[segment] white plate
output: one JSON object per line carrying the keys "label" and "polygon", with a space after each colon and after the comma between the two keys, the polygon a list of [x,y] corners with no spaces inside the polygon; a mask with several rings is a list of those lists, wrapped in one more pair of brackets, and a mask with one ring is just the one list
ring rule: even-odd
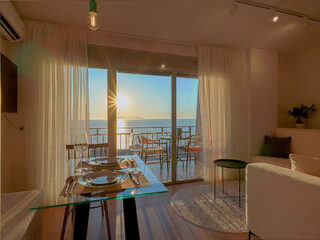
{"label": "white plate", "polygon": [[127,176],[127,174],[123,173],[124,172],[105,170],[101,170],[96,172],[88,174],[79,178],[78,183],[87,187],[104,187],[121,183]]}

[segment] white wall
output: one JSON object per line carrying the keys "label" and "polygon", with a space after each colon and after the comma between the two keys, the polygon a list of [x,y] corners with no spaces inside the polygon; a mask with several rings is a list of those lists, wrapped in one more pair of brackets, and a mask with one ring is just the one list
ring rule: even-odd
{"label": "white wall", "polygon": [[280,127],[295,127],[295,120],[286,113],[294,106],[299,106],[302,104],[316,104],[317,106],[318,112],[314,113],[307,122],[307,127],[310,128],[320,129],[320,46],[315,48],[292,55],[280,56],[279,61],[279,81],[278,85],[279,91],[279,97],[278,99],[279,103],[278,114],[279,116],[278,123]]}
{"label": "white wall", "polygon": [[277,52],[258,49],[250,49],[249,53],[250,59],[250,71],[251,105],[251,151],[252,155],[258,155],[261,149],[265,135],[274,135],[277,124],[277,93],[278,71],[278,56]]}
{"label": "white wall", "polygon": [[164,41],[147,38],[139,37],[127,36],[123,34],[118,34],[108,33],[100,31],[88,31],[88,43],[94,45],[111,47],[128,49],[160,53],[182,56],[197,57],[197,45],[187,44],[183,45],[179,44],[169,41]]}
{"label": "white wall", "polygon": [[[19,127],[23,124],[23,116],[22,112],[23,102],[21,96],[23,92],[22,83],[20,78],[18,76],[18,113],[2,113],[1,118],[1,192],[9,192],[22,191],[26,189],[27,169],[25,155],[25,149],[24,132],[12,126],[4,116],[5,114],[9,120],[13,123]],[[16,45],[9,43],[5,41],[2,41],[2,53],[12,61],[15,62],[14,57],[15,49]]]}

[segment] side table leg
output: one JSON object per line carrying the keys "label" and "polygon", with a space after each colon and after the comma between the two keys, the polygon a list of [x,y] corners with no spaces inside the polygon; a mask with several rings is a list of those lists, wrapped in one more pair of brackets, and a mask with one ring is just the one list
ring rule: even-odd
{"label": "side table leg", "polygon": [[216,198],[216,168],[215,163],[213,167],[214,167],[214,201]]}
{"label": "side table leg", "polygon": [[222,166],[222,192],[224,195],[224,169]]}
{"label": "side table leg", "polygon": [[241,206],[241,187],[240,172],[240,168],[238,172],[239,174],[238,173],[239,183],[239,209]]}

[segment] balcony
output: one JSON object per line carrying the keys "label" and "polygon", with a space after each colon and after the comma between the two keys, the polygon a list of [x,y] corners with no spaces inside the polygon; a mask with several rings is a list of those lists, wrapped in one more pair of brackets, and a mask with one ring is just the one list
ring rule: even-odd
{"label": "balcony", "polygon": [[[163,150],[161,153],[149,154],[145,157],[143,159],[156,176],[163,182],[170,182],[172,178],[171,140],[169,140],[171,135],[171,127],[157,126],[159,127],[146,127],[141,126],[137,127],[118,127],[117,136],[118,155],[130,155],[134,154],[141,155],[141,151],[137,150],[137,148],[133,148],[133,144],[135,146],[142,145],[132,138],[133,135],[137,135],[142,136],[149,140],[158,142]],[[188,151],[187,148],[188,144],[190,144],[190,137],[194,136],[196,132],[196,126],[178,126],[179,137],[177,139],[177,167],[176,176],[177,180],[188,180],[198,178],[199,174],[198,164],[200,161],[200,152]],[[90,143],[108,143],[107,128],[90,128],[89,135]]]}

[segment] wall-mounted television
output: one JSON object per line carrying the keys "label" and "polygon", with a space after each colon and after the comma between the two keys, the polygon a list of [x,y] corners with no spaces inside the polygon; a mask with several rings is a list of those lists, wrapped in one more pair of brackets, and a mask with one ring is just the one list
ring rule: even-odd
{"label": "wall-mounted television", "polygon": [[17,111],[17,66],[6,57],[2,54],[1,55],[1,112],[16,113]]}

